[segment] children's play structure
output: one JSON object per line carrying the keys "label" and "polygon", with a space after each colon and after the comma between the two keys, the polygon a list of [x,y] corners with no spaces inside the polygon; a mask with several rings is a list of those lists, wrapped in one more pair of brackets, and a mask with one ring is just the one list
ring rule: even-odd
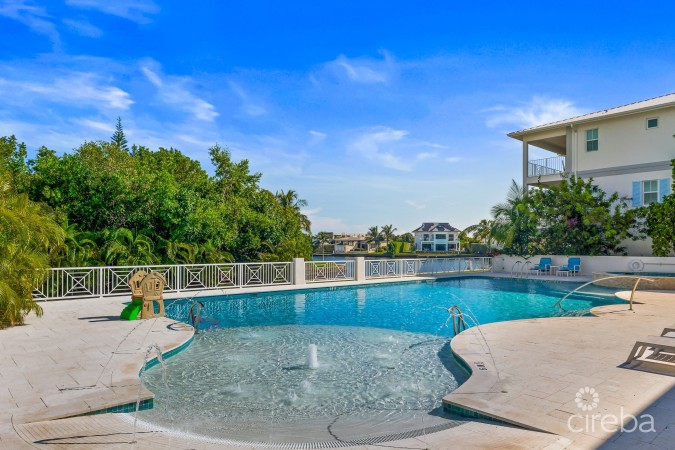
{"label": "children's play structure", "polygon": [[[140,312],[141,319],[146,319],[160,317],[164,317],[163,291],[166,285],[166,281],[162,275],[157,272],[148,273],[140,269],[130,278],[129,282],[132,292],[132,300],[130,304],[125,307],[120,316],[123,320],[136,320]],[[157,303],[157,310],[155,313],[155,303]]]}

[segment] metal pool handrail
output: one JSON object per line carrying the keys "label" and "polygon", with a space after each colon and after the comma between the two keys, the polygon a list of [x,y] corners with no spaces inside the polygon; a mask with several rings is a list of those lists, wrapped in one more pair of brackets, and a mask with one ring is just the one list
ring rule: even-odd
{"label": "metal pool handrail", "polygon": [[568,297],[586,286],[590,285],[596,282],[609,279],[622,278],[637,278],[637,279],[632,289],[631,294],[629,301],[630,306],[629,310],[633,310],[633,298],[638,285],[642,279],[652,282],[655,280],[649,278],[638,276],[620,275],[622,276],[610,276],[592,280],[576,288],[568,293],[559,300],[553,307],[560,307],[561,311],[565,311],[562,306],[562,302]]}

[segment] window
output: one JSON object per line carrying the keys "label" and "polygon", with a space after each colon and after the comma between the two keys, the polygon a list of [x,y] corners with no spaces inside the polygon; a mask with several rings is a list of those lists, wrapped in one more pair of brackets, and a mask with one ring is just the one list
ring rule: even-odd
{"label": "window", "polygon": [[597,128],[594,129],[586,130],[586,151],[596,151],[599,149],[598,130]]}
{"label": "window", "polygon": [[658,180],[644,180],[643,183],[643,205],[647,205],[654,202],[658,202]]}
{"label": "window", "polygon": [[453,241],[455,236],[456,235],[451,234],[448,236],[448,240],[451,241]]}
{"label": "window", "polygon": [[647,129],[656,128],[658,128],[658,118],[648,118],[647,121]]}
{"label": "window", "polygon": [[440,240],[445,240],[447,238],[446,234],[436,234],[435,237],[435,239]]}
{"label": "window", "polygon": [[424,234],[423,237],[423,241],[427,241],[431,240],[429,238],[429,234]]}
{"label": "window", "polygon": [[444,244],[436,244],[435,247],[435,251],[446,251],[446,245]]}

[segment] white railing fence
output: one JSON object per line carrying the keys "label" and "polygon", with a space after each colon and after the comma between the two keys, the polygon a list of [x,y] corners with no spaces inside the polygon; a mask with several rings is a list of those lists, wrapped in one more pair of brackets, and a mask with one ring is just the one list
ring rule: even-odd
{"label": "white railing fence", "polygon": [[492,267],[492,257],[461,258],[391,259],[368,260],[359,257],[353,260],[337,261],[307,261],[296,259],[297,263],[291,262],[173,265],[64,268],[48,269],[44,282],[32,292],[34,300],[53,300],[126,295],[130,294],[129,279],[139,270],[159,272],[167,281],[164,292],[171,293],[212,289],[223,289],[265,286],[345,281],[364,281],[370,279],[417,276],[484,271],[490,271]]}
{"label": "white railing fence", "polygon": [[424,259],[376,260],[366,260],[366,279],[380,278],[443,274],[445,273],[478,272],[491,271],[491,258],[487,257],[478,257],[474,258],[432,258]]}
{"label": "white railing fence", "polygon": [[355,280],[354,261],[328,261],[324,262],[314,261],[307,261],[305,264],[305,279],[307,283],[323,282],[330,281]]}
{"label": "white railing fence", "polygon": [[240,288],[250,286],[262,286],[292,284],[292,262],[279,262],[277,263],[242,263],[220,264],[132,266],[73,268],[58,268],[50,269],[43,284],[32,292],[35,300],[50,300],[123,295],[130,293],[129,280],[134,273],[140,270],[159,272],[166,280],[167,284],[164,291],[168,293],[208,289]]}

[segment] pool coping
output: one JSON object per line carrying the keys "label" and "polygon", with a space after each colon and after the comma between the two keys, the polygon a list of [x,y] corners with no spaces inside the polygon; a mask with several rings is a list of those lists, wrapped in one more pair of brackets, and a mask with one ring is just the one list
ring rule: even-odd
{"label": "pool coping", "polygon": [[[111,385],[97,387],[97,391],[82,391],[76,396],[64,396],[64,402],[52,407],[50,402],[40,401],[40,393],[34,394],[41,408],[34,407],[33,403],[28,407],[10,408],[8,413],[13,426],[22,423],[33,423],[80,416],[84,414],[94,414],[98,416],[127,407],[135,406],[140,380],[138,376],[144,360],[145,348],[139,351],[115,355],[120,357],[116,364],[116,368],[111,375]],[[323,290],[328,287],[336,288],[379,285],[389,283],[401,283],[432,282],[440,279],[465,278],[512,278],[505,274],[482,272],[478,272],[420,277],[402,277],[390,279],[375,279],[364,282],[344,282],[298,285],[268,286],[238,290],[229,295],[246,295],[251,293],[291,291]],[[50,316],[55,311],[76,310],[75,315],[70,315],[71,320],[84,319],[93,312],[120,314],[114,311],[128,301],[128,296],[51,301],[45,303]],[[192,330],[188,333],[179,333],[182,342],[170,345],[160,344],[162,351],[168,354],[173,355],[188,347],[194,337],[194,329],[181,323],[182,331]],[[166,318],[133,321],[141,323],[161,324],[157,330],[147,330],[155,334],[153,339],[160,339],[175,322]],[[35,327],[39,330],[49,326],[49,322],[29,316],[26,327],[16,328],[7,334],[13,335]],[[170,295],[176,298],[186,298],[219,295],[217,290],[206,290],[202,292],[186,291]],[[572,278],[564,280],[554,277],[538,277],[528,279],[532,281],[578,282],[585,280]],[[142,402],[153,399],[155,394],[144,388],[141,398]],[[133,338],[140,340],[142,346],[150,342],[143,340],[149,336],[144,337],[139,335]],[[128,367],[134,367],[134,380],[129,379]],[[88,330],[105,331],[105,327],[89,326]],[[4,428],[0,426],[0,439],[6,438]],[[77,329],[67,325],[68,332],[77,334]],[[68,357],[62,357],[64,362],[73,361]],[[58,355],[53,355],[52,360],[57,361]],[[150,364],[157,363],[154,357]],[[84,335],[88,335],[90,331],[84,331]]]}

